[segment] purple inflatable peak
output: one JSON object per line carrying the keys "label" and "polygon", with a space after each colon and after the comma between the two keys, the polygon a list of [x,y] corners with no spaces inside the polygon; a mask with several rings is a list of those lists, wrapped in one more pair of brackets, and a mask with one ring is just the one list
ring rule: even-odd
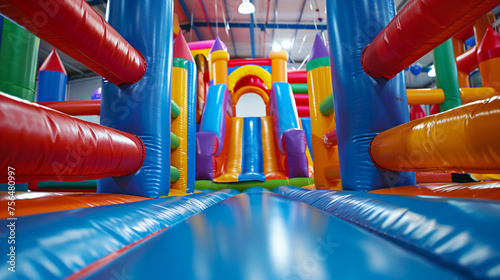
{"label": "purple inflatable peak", "polygon": [[220,39],[219,36],[217,36],[211,49],[210,52],[211,53],[213,52],[223,50],[221,51],[226,51],[226,49],[224,45]]}
{"label": "purple inflatable peak", "polygon": [[309,60],[310,61],[316,58],[324,57],[328,57],[329,55],[328,51],[320,35],[317,32],[310,55]]}

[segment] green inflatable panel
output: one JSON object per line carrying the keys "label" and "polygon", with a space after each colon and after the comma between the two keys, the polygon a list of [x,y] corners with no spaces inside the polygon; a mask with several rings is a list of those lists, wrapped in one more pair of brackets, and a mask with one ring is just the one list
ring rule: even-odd
{"label": "green inflatable panel", "polygon": [[29,101],[34,103],[35,95],[35,91],[36,77],[40,39],[35,36],[28,31],[7,19],[0,16],[0,18],[3,22],[3,26],[1,34],[0,57],[0,91]]}
{"label": "green inflatable panel", "polygon": [[292,89],[292,92],[295,94],[307,94],[308,92],[308,87],[307,83],[301,83],[299,84],[290,84]]}
{"label": "green inflatable panel", "polygon": [[436,74],[436,81],[437,87],[443,89],[445,97],[444,103],[440,104],[440,111],[443,112],[461,105],[461,100],[458,81],[458,77],[456,65],[456,61],[453,48],[452,39],[450,39],[437,47],[433,52],[434,62]]}
{"label": "green inflatable panel", "polygon": [[268,180],[264,182],[258,181],[237,182],[231,183],[216,183],[212,181],[208,180],[199,180],[195,182],[195,189],[209,189],[217,191],[224,189],[235,189],[239,191],[243,191],[249,188],[254,186],[267,188],[267,189],[272,190],[279,186],[292,186],[301,187],[309,185],[314,184],[314,178],[294,178],[286,180]]}

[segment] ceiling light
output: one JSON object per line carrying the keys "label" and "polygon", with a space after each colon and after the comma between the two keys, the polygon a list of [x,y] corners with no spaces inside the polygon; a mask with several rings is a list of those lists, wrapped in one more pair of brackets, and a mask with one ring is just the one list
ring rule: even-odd
{"label": "ceiling light", "polygon": [[430,68],[429,73],[428,71],[428,76],[431,77],[436,77],[436,73],[434,65],[433,64]]}
{"label": "ceiling light", "polygon": [[280,51],[281,50],[281,46],[279,44],[275,44],[272,46],[272,50],[275,51]]}
{"label": "ceiling light", "polygon": [[281,44],[282,48],[287,49],[291,47],[291,42],[288,40],[284,40]]}
{"label": "ceiling light", "polygon": [[251,0],[242,0],[242,2],[239,6],[238,8],[238,12],[241,14],[251,14],[255,12],[255,6],[249,1]]}

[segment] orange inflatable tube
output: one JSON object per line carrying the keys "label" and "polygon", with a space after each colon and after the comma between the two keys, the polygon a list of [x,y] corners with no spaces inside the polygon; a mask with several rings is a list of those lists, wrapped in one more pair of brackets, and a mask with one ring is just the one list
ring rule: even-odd
{"label": "orange inflatable tube", "polygon": [[382,169],[398,171],[426,171],[445,172],[478,173],[484,174],[493,173],[500,173],[500,108],[500,97],[496,96],[490,99],[470,103],[445,112],[409,122],[380,133],[372,141],[370,147],[370,154],[374,163]]}
{"label": "orange inflatable tube", "polygon": [[262,131],[263,158],[264,160],[264,172],[266,180],[283,180],[288,179],[280,169],[279,166],[278,157],[276,149],[276,143],[274,130],[273,117],[267,116],[265,117],[261,117]]}
{"label": "orange inflatable tube", "polygon": [[232,118],[230,123],[231,127],[231,133],[229,139],[229,143],[225,143],[224,145],[229,145],[227,151],[227,155],[224,162],[223,166],[224,174],[214,179],[214,182],[222,183],[225,182],[238,182],[238,178],[241,172],[242,146],[243,120],[243,118],[239,117]]}
{"label": "orange inflatable tube", "polygon": [[[34,192],[29,193],[16,193],[16,217],[27,215],[74,209],[81,208],[109,205],[128,203],[146,200],[150,198],[143,197],[117,194],[93,193],[82,194],[80,193],[63,193]],[[9,198],[6,192],[0,192],[0,200],[1,204],[7,205],[6,202]],[[0,211],[0,219],[8,218],[8,211]]]}
{"label": "orange inflatable tube", "polygon": [[408,89],[406,90],[407,94],[407,101],[409,105],[432,104],[440,104],[445,101],[444,100],[445,98],[444,93],[442,89]]}
{"label": "orange inflatable tube", "polygon": [[468,183],[464,184],[428,185],[423,185],[407,186],[374,190],[369,192],[380,194],[401,195],[424,195],[437,196],[452,197],[475,198],[487,199],[500,200],[500,183],[496,182],[494,183]]}
{"label": "orange inflatable tube", "polygon": [[475,88],[460,88],[460,93],[462,105],[463,105],[479,100],[483,100],[489,98],[490,98],[496,95],[496,92],[494,88],[490,87],[477,87]]}

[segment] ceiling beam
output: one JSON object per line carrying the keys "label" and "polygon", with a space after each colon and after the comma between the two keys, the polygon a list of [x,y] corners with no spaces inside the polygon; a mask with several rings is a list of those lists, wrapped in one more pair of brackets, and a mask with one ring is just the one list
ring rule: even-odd
{"label": "ceiling beam", "polygon": [[[293,50],[296,40],[296,38],[298,34],[298,29],[296,29],[295,34],[291,43],[290,52],[289,50],[290,56],[290,60],[291,58],[292,50]],[[297,24],[300,24],[300,22],[302,18],[304,11],[307,0],[303,0],[303,2],[301,10],[299,17],[298,21],[297,19]]]}
{"label": "ceiling beam", "polygon": [[[236,56],[238,56],[238,55],[234,38],[233,32],[231,28],[229,26],[230,35],[231,33],[231,38],[233,45],[234,51]],[[227,17],[227,21],[229,21],[230,19],[230,18],[227,6],[227,0],[224,0],[225,9]],[[228,22],[226,22],[226,23],[227,24]]]}
{"label": "ceiling beam", "polygon": [[[199,0],[200,3],[202,7],[204,14],[205,19],[207,23],[208,23],[208,16],[203,0]],[[215,35],[212,28],[207,24],[207,26],[208,26],[211,33],[214,39],[215,39]],[[216,25],[215,25],[216,27],[218,26]]]}
{"label": "ceiling beam", "polygon": [[89,73],[80,74],[76,75],[68,76],[68,81],[72,81],[82,79],[94,77],[100,77],[99,75],[94,72],[87,72]]}
{"label": "ceiling beam", "polygon": [[91,6],[99,5],[103,4],[107,4],[108,1],[106,0],[88,0],[87,3]]}
{"label": "ceiling beam", "polygon": [[182,29],[186,29],[191,28],[193,29],[196,35],[200,41],[203,40],[198,31],[195,25],[191,22],[191,18],[190,16],[191,14],[187,8],[184,1],[182,0],[178,0],[184,13],[188,19],[190,23],[187,27],[182,28]]}
{"label": "ceiling beam", "polygon": [[[268,24],[262,23],[254,23],[254,25],[264,31],[266,28],[273,29],[288,29],[311,30],[316,30],[315,24],[286,24],[266,23]],[[240,23],[230,22],[228,24],[230,28],[250,28],[251,23]],[[199,27],[204,27],[208,26],[206,22],[194,22],[193,25]],[[319,30],[321,28],[326,30],[327,26],[325,23],[321,25],[317,25]],[[187,29],[191,26],[188,24],[184,24],[180,26],[183,29]],[[209,27],[216,26],[216,22],[208,22]]]}

